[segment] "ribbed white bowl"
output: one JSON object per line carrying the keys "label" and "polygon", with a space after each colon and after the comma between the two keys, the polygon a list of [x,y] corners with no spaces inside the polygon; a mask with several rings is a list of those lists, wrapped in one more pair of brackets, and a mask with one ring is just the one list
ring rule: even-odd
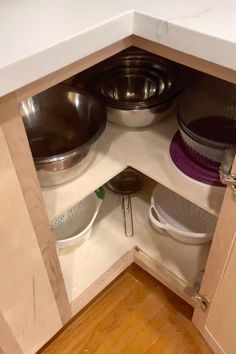
{"label": "ribbed white bowl", "polygon": [[56,244],[58,248],[70,247],[75,244],[79,245],[81,243],[86,239],[90,238],[91,230],[92,226],[96,218],[98,212],[101,205],[102,201],[94,192],[61,215],[57,217],[51,222],[51,226],[54,231],[56,235]]}
{"label": "ribbed white bowl", "polygon": [[164,229],[173,237],[181,242],[191,244],[200,244],[208,242],[212,239],[217,220],[217,218],[201,208],[163,186],[158,184],[152,193],[149,217],[155,229]]}

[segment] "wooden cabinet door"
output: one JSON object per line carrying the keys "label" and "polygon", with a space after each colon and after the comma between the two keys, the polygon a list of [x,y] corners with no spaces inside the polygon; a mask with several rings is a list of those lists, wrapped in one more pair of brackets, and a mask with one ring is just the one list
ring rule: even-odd
{"label": "wooden cabinet door", "polygon": [[0,237],[1,243],[0,256],[0,352],[12,354],[24,353],[29,354],[34,353],[52,337],[71,317],[71,312],[55,246],[53,235],[50,228],[43,201],[26,134],[15,95],[13,94],[0,99]]}
{"label": "wooden cabinet door", "polygon": [[[209,308],[205,311],[202,309],[200,303],[196,304],[193,319],[194,323],[216,353],[236,354],[236,241],[236,194],[231,186],[227,186],[227,188],[211,248],[203,280],[200,291],[200,295],[205,295],[209,300]],[[232,173],[236,174],[236,159],[232,169]]]}
{"label": "wooden cabinet door", "polygon": [[67,298],[63,295],[65,291],[58,280],[60,274],[56,265],[56,249],[54,253],[51,244],[55,246],[53,240],[49,239],[50,234],[47,219],[43,212],[43,205],[41,201],[41,193],[29,148],[28,143],[18,105],[14,95],[0,98],[0,228],[0,238],[1,242],[0,255],[0,351],[7,354],[34,353],[60,329],[64,323],[70,318],[70,314],[63,316],[61,308],[66,312]]}
{"label": "wooden cabinet door", "polygon": [[19,182],[5,138],[2,128],[0,127],[0,238],[1,242],[0,255],[0,350],[7,354],[15,354],[22,353],[29,354],[34,353],[62,327],[62,322],[55,299],[35,233],[25,202]]}

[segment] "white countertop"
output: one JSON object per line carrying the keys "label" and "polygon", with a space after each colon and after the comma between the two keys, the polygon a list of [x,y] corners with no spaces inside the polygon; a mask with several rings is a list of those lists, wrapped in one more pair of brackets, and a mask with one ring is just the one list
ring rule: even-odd
{"label": "white countertop", "polygon": [[0,62],[0,97],[31,82],[119,40],[130,35],[135,34],[221,65],[231,68],[236,70],[236,0],[219,1],[213,0],[179,0],[172,1],[150,0],[61,0],[20,0],[0,0],[0,45],[1,49]]}

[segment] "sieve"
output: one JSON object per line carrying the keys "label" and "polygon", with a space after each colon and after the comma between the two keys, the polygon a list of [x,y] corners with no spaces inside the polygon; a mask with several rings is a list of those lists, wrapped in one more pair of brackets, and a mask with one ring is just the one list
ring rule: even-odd
{"label": "sieve", "polygon": [[[141,174],[135,170],[131,168],[126,168],[126,169],[110,180],[107,184],[108,189],[114,193],[118,194],[122,196],[121,204],[123,216],[124,227],[125,235],[128,237],[132,237],[134,234],[134,229],[133,214],[131,196],[138,192],[142,187],[143,183]],[[129,223],[130,227],[127,227]]]}

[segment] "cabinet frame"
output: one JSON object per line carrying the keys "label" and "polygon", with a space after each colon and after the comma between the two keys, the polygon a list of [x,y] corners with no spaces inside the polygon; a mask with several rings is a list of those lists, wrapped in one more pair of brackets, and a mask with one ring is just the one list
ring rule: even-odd
{"label": "cabinet frame", "polygon": [[[51,87],[64,80],[131,46],[135,46],[139,48],[164,57],[192,68],[236,84],[236,71],[204,60],[151,41],[132,35],[61,69],[56,71],[5,96],[0,99],[0,103],[1,125],[22,191],[24,197],[24,201],[28,211],[47,272],[59,313],[63,324],[69,320],[76,311],[70,306],[66,292],[54,241],[54,236],[48,225],[49,223],[38,180],[25,131],[19,110],[19,103],[23,100]],[[232,206],[232,193],[231,188],[227,187],[221,212],[220,213],[218,225],[213,239],[213,243],[209,255],[206,274],[203,279],[202,289],[212,302],[217,288],[222,277],[230,254],[230,251],[235,240],[234,233],[236,229],[236,223],[228,230],[227,235],[224,241],[224,249],[220,256],[220,264],[217,271],[212,278],[211,273],[216,263],[214,259],[218,252],[221,233],[225,231],[225,225],[228,215],[228,211]],[[193,318],[198,327],[209,342],[208,336],[204,331],[204,327],[207,315],[197,311]],[[125,269],[121,264],[115,274],[117,274]],[[127,264],[131,261],[128,255],[126,260],[123,264]],[[108,279],[114,279],[115,275],[107,278]],[[214,339],[210,344],[214,346]],[[236,169],[236,162],[233,167]],[[107,280],[104,284],[108,285]]]}

